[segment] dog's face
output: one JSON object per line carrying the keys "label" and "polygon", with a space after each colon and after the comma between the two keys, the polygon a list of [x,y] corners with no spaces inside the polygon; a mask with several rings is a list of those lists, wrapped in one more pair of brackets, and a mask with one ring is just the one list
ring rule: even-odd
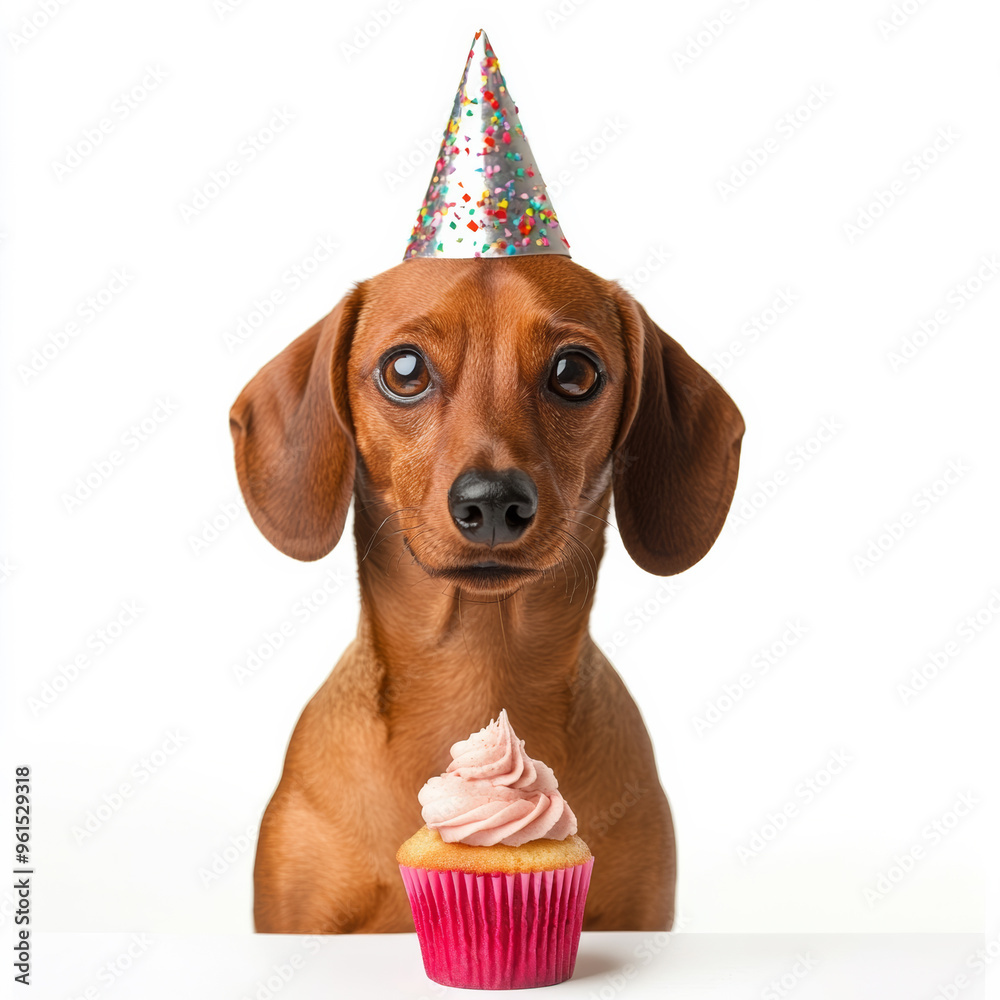
{"label": "dog's face", "polygon": [[734,490],[743,423],[734,404],[712,378],[656,327],[625,292],[559,255],[502,260],[410,260],[358,286],[330,315],[262,369],[237,400],[231,415],[239,477],[250,510],[263,533],[282,550],[299,558],[317,558],[330,550],[340,535],[354,484],[379,530],[398,532],[412,557],[425,571],[478,594],[511,592],[567,559],[606,512],[596,505],[613,481],[619,528],[633,559],[654,573],[676,573],[703,556],[721,528]]}
{"label": "dog's face", "polygon": [[514,588],[559,564],[580,533],[600,525],[587,511],[608,486],[610,456],[621,414],[627,367],[625,345],[615,306],[601,282],[559,256],[510,261],[464,261],[412,260],[374,279],[365,286],[365,305],[355,326],[349,358],[347,386],[353,434],[366,486],[378,501],[378,521],[403,531],[408,550],[424,570],[479,593]]}

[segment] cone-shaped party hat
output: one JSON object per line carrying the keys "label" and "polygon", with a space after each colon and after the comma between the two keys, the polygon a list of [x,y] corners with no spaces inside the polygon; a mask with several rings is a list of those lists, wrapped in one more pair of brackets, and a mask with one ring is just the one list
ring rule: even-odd
{"label": "cone-shaped party hat", "polygon": [[473,40],[430,183],[403,257],[446,257],[455,258],[517,256],[528,254],[570,254],[551,204],[494,51],[484,31],[478,31]]}

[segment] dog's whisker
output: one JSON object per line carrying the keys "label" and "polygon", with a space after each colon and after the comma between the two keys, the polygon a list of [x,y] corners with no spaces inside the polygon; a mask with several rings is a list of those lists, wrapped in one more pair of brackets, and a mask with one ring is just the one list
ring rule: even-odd
{"label": "dog's whisker", "polygon": [[[389,514],[379,525],[375,530],[364,554],[358,562],[364,562],[367,558],[382,528],[390,519],[402,513],[407,510],[417,510],[420,508],[412,507],[404,507],[396,510]],[[398,529],[401,530],[410,530],[408,529]]]}
{"label": "dog's whisker", "polygon": [[369,542],[369,544],[365,552],[359,561],[363,563],[367,558],[370,553],[375,542],[382,528],[398,511],[390,514],[380,523],[373,533]]}
{"label": "dog's whisker", "polygon": [[[395,536],[407,531],[414,530],[410,528],[400,528],[386,534],[376,542],[373,539],[366,553],[365,558],[372,552],[385,542]],[[420,527],[421,525],[415,526]]]}
{"label": "dog's whisker", "polygon": [[[605,512],[610,517],[612,509],[602,504],[597,500],[583,494],[579,494],[581,498],[593,504]],[[612,521],[605,519],[603,519],[607,525],[615,530],[619,530],[617,527]],[[593,516],[597,517],[599,515],[589,514]],[[581,511],[579,513],[591,513]]]}
{"label": "dog's whisker", "polygon": [[[569,586],[570,584],[568,570],[568,564],[566,560],[563,560],[560,564],[563,571],[564,579],[564,595],[569,599]],[[574,568],[574,573],[576,572]]]}
{"label": "dog's whisker", "polygon": [[[614,531],[618,531],[618,525],[604,517],[587,510],[581,510],[574,508],[578,514],[585,514],[589,517],[596,517],[598,521],[602,521],[610,528]],[[610,517],[612,509],[580,493],[580,499],[588,501],[601,509]]]}
{"label": "dog's whisker", "polygon": [[611,513],[610,508],[601,503],[600,501],[585,494],[581,493],[579,497],[592,503],[609,514]]}
{"label": "dog's whisker", "polygon": [[[559,529],[570,538],[581,546],[584,552],[585,566],[587,574],[588,586],[592,589],[596,589],[596,580],[599,569],[598,559],[590,548],[571,532]],[[592,532],[596,530],[591,526],[586,525],[572,518],[563,516],[562,521],[567,524],[571,524],[577,527],[582,527]],[[578,513],[588,513],[579,510]]]}
{"label": "dog's whisker", "polygon": [[[426,522],[420,522],[422,523],[404,530],[415,533],[410,535],[406,542],[407,546],[408,546],[418,537],[433,530],[433,528],[426,526]],[[411,550],[411,555],[415,555]]]}
{"label": "dog's whisker", "polygon": [[[578,575],[576,562],[574,559],[572,563],[574,571],[573,589],[569,596],[569,603],[572,603],[578,584],[579,575]],[[567,532],[560,528],[556,529],[569,538],[573,537]],[[568,584],[568,573],[567,575],[567,586]]]}
{"label": "dog's whisker", "polygon": [[[582,546],[586,553],[590,558],[595,568],[597,567],[597,560],[594,554],[584,542],[570,531],[560,527],[556,527],[558,531],[578,544]],[[582,527],[588,527],[585,525],[580,525],[580,523],[570,518],[563,517],[562,521],[567,524],[571,524]]]}
{"label": "dog's whisker", "polygon": [[592,550],[581,542],[579,542],[585,553],[589,567],[591,585],[592,589],[596,589],[597,581],[597,577],[599,570],[599,562]]}
{"label": "dog's whisker", "polygon": [[[597,560],[594,554],[584,543],[569,532],[561,528],[557,528],[558,531],[578,546],[584,552],[584,561],[581,567],[584,571],[588,590],[596,589],[596,575],[598,568]],[[573,596],[572,594],[570,600],[572,603]],[[574,570],[576,564],[574,560]]]}
{"label": "dog's whisker", "polygon": [[382,499],[375,499],[363,504],[355,503],[355,513],[360,513],[365,512],[375,506],[388,506],[388,502]]}
{"label": "dog's whisker", "polygon": [[[363,513],[375,507],[389,507],[389,501],[382,499],[374,499],[362,504],[355,503],[355,513]],[[415,506],[398,508],[397,512],[408,510],[417,510],[420,508]]]}
{"label": "dog's whisker", "polygon": [[573,508],[572,512],[591,517],[596,519],[613,528],[617,527],[612,522],[605,518],[591,512]]}
{"label": "dog's whisker", "polygon": [[[395,567],[395,570],[398,571],[404,551],[409,550],[411,557],[411,566],[417,562],[415,554],[408,544],[420,535],[432,530],[430,527],[425,527],[426,522],[422,522],[412,528],[400,529],[400,531],[415,532],[415,534],[411,534],[408,538],[404,538],[400,548]],[[386,571],[388,575],[388,565]]]}
{"label": "dog's whisker", "polygon": [[501,634],[503,642],[504,653],[509,656],[509,652],[507,644],[506,636],[503,619],[503,610],[499,599],[496,601]]}
{"label": "dog's whisker", "polygon": [[[402,557],[403,554],[406,550],[405,539],[404,543],[400,545],[395,567],[395,571],[398,572]],[[386,569],[386,575],[389,575],[389,568],[387,564]],[[413,559],[414,561],[416,557],[412,557],[411,564]]]}
{"label": "dog's whisker", "polygon": [[594,526],[590,526],[570,517],[563,517],[563,521],[568,524],[571,524],[589,531],[592,533],[597,530]]}
{"label": "dog's whisker", "polygon": [[[411,534],[404,542],[404,547],[407,548],[411,556],[411,566],[419,563],[416,555],[411,546],[412,542],[421,535],[433,531],[433,526],[425,527],[426,522],[422,522],[412,530],[416,533]],[[399,565],[399,560],[397,560],[397,570]],[[426,578],[431,580],[431,577]]]}

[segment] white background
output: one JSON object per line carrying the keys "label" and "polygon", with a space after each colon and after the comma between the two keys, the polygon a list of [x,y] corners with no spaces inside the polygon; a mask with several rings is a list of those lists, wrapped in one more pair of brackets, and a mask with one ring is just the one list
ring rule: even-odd
{"label": "white background", "polygon": [[[715,549],[668,590],[632,564],[612,532],[591,628],[610,653],[646,717],[678,825],[680,910],[686,931],[970,931],[999,928],[986,903],[994,856],[997,743],[987,746],[1000,638],[996,452],[997,271],[981,262],[998,257],[996,9],[982,1],[909,3],[898,30],[880,30],[891,0],[820,5],[778,1],[652,5],[633,0],[478,8],[403,0],[361,49],[352,41],[380,3],[181,2],[157,7],[102,0],[64,6],[26,42],[11,39],[41,5],[7,4],[3,77],[3,536],[6,761],[32,765],[36,927],[46,930],[237,932],[250,930],[252,842],[297,715],[352,637],[356,622],[355,556],[347,541],[319,564],[300,564],[274,551],[239,509],[227,408],[257,369],[336,303],[351,284],[398,262],[429,177],[436,147],[474,29],[487,27],[578,264],[628,281],[653,317],[706,366],[715,364],[748,425],[734,511]],[[958,654],[906,705],[896,687],[950,641]],[[242,683],[233,669],[286,621],[292,635]],[[297,290],[282,281],[324,237],[340,247]],[[241,171],[192,219],[180,211],[232,159]],[[225,340],[275,288],[285,300],[235,348]],[[73,511],[64,499],[116,449],[124,458]],[[113,128],[61,178],[54,167],[105,117]],[[96,636],[131,601],[142,610],[109,648],[95,654]],[[781,640],[790,621],[806,633],[763,675],[753,657]],[[123,118],[115,102],[153,68],[167,75]],[[242,152],[279,109],[294,119],[251,160]],[[90,323],[82,312],[119,269],[129,282]],[[864,895],[907,854],[912,862],[877,902]],[[924,341],[902,367],[890,363],[907,339]],[[941,308],[945,319],[932,339],[919,330]],[[794,302],[780,317],[764,312],[782,293]],[[757,833],[770,838],[756,856],[739,855]],[[793,815],[777,834],[767,822],[786,807]],[[824,769],[834,753],[850,762],[832,778]],[[976,803],[967,817],[951,811],[963,794]],[[982,612],[980,630],[960,632],[965,617]],[[756,316],[767,329],[753,341],[744,331]],[[739,189],[719,188],[747,163]],[[52,347],[72,320],[77,334]],[[67,681],[79,653],[88,665]],[[324,606],[299,603],[318,590]]]}
{"label": "white background", "polygon": [[[621,994],[631,1000],[668,996],[673,1000],[730,1000],[738,996],[775,1000],[795,990],[795,1000],[823,1000],[845,996],[858,1000],[931,996],[928,982],[950,987],[965,1000],[984,1000],[996,963],[983,974],[976,953],[983,943],[971,934],[768,935],[764,934],[657,934],[637,932],[583,932],[573,980],[555,987],[487,993],[496,1000],[595,1000],[611,1000]],[[313,1000],[318,997],[387,1000],[441,1000],[485,994],[440,986],[424,977],[416,935],[289,936],[279,935],[179,935],[136,933],[111,934],[49,933],[39,935],[37,959],[43,996],[64,999],[94,994],[139,1000],[172,1000],[179,995],[216,999],[227,996],[258,1000]]]}

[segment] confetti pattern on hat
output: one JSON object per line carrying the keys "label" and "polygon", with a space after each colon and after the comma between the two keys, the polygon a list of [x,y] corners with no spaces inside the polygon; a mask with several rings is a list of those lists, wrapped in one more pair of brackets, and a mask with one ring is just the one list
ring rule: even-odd
{"label": "confetti pattern on hat", "polygon": [[504,257],[543,253],[569,256],[569,250],[527,140],[494,51],[483,29],[475,34],[430,183],[403,258],[415,257]]}

